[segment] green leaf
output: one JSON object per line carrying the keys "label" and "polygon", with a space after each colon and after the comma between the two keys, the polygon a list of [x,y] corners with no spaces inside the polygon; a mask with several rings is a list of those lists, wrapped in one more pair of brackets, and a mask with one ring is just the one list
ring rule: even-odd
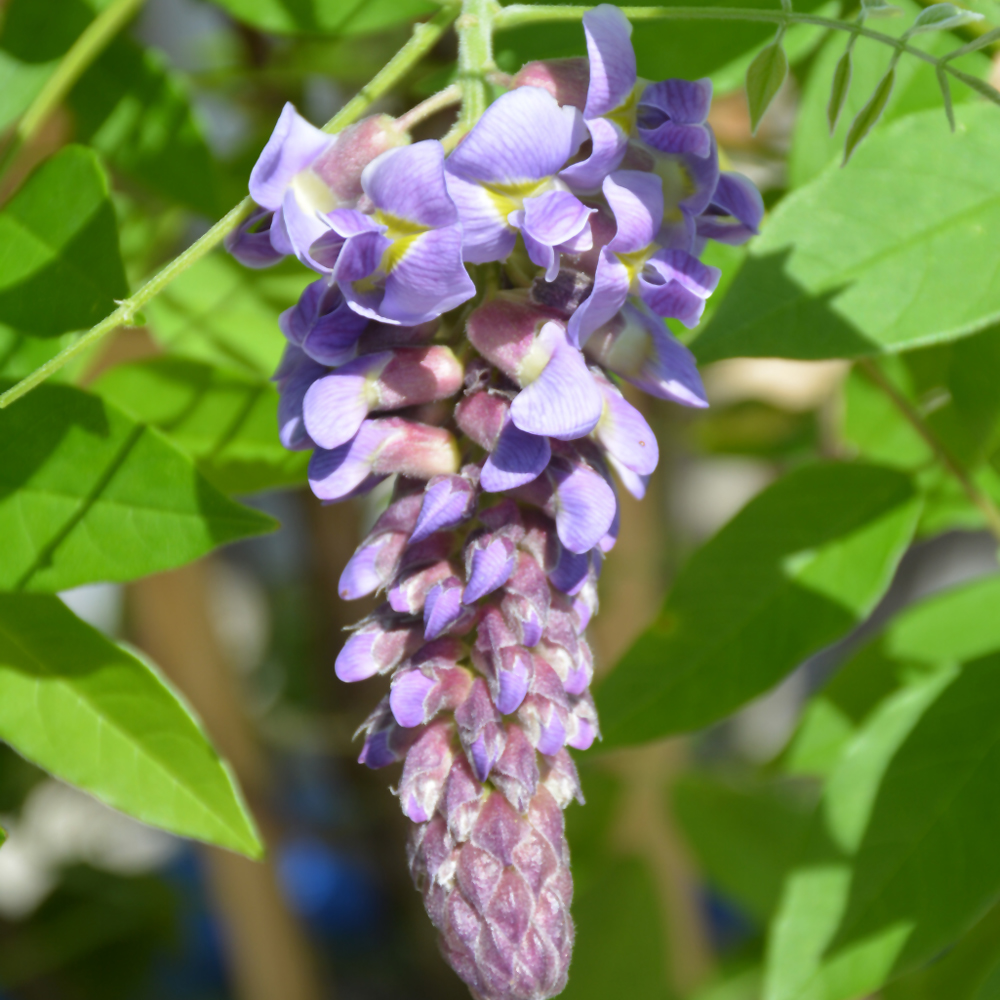
{"label": "green leaf", "polygon": [[765,47],[753,61],[747,70],[746,83],[747,98],[751,124],[751,131],[755,133],[764,114],[783,83],[788,73],[788,60],[780,39]]}
{"label": "green leaf", "polygon": [[1000,265],[1000,173],[991,167],[1000,155],[999,111],[991,106],[970,104],[956,108],[959,128],[953,137],[939,111],[912,115],[874,134],[845,168],[828,171],[780,203],[704,332],[691,345],[701,363],[736,356],[775,356],[808,359],[860,356],[901,350],[960,337],[990,325],[1000,318],[1000,284],[992,279]]}
{"label": "green leaf", "polygon": [[305,483],[309,454],[285,450],[278,438],[278,394],[272,383],[181,358],[163,357],[115,367],[95,382],[90,389],[142,422],[156,427],[184,452],[196,460],[199,470],[218,488],[227,493],[243,493]]}
{"label": "green leaf", "polygon": [[852,53],[850,48],[842,54],[834,72],[832,87],[827,109],[827,118],[831,134],[834,132],[846,99],[849,93],[852,75]]}
{"label": "green leaf", "polygon": [[[839,37],[831,37],[820,49],[803,88],[800,109],[795,123],[789,160],[789,180],[792,187],[800,187],[817,177],[824,168],[841,158],[850,125],[889,68],[894,52],[889,46],[860,36],[852,51],[852,80],[837,129],[830,134],[824,116],[832,80],[835,76],[843,45]],[[941,107],[940,89],[936,81],[935,66],[905,55],[895,67],[895,84],[875,133],[880,132],[890,123],[917,111]],[[933,55],[942,56],[960,43],[956,35],[941,33],[918,36],[910,44]],[[899,37],[905,31],[905,22],[917,14],[921,8],[910,0],[901,0],[906,17],[880,24],[879,31]],[[987,77],[990,71],[990,61],[979,53],[957,60],[956,66],[976,76]],[[974,97],[973,91],[962,83],[954,88],[954,103],[965,103]]]}
{"label": "green leaf", "polygon": [[755,499],[692,557],[682,570],[657,619],[597,689],[605,747],[634,743],[709,724],[772,686],[808,656],[851,629],[871,609],[884,592],[915,528],[921,505],[911,481],[902,474],[875,466],[830,464],[802,468],[779,481]]}
{"label": "green leaf", "polygon": [[938,594],[907,609],[897,618],[887,633],[887,650],[893,657],[934,664],[969,660],[1000,649],[1000,576],[989,576]]}
{"label": "green leaf", "polygon": [[174,353],[219,366],[236,369],[250,375],[270,377],[279,362],[286,343],[277,323],[281,311],[294,305],[305,286],[316,277],[293,260],[263,272],[243,268],[227,255],[217,254],[206,257],[184,272],[147,306],[149,324],[155,337]]}
{"label": "green leaf", "polygon": [[960,8],[951,3],[938,3],[927,7],[919,13],[909,31],[909,35],[915,35],[925,32],[944,30],[950,30],[983,20],[983,14]]}
{"label": "green leaf", "polygon": [[861,648],[839,667],[829,683],[809,701],[782,762],[784,770],[790,774],[826,777],[834,770],[844,750],[861,725],[878,704],[895,692],[909,677],[908,666],[886,653],[884,637],[880,637]]}
{"label": "green leaf", "polygon": [[784,876],[797,859],[808,829],[815,802],[806,788],[796,788],[788,782],[756,783],[721,779],[704,774],[691,773],[682,777],[673,790],[674,814],[707,879],[764,924],[770,917],[778,900]]}
{"label": "green leaf", "polygon": [[[98,149],[110,165],[152,191],[213,217],[225,208],[219,172],[194,120],[179,76],[170,72],[161,56],[143,48],[127,36],[113,40],[71,90],[67,103],[74,116],[74,136]],[[20,115],[45,83],[65,53],[104,5],[96,0],[11,0],[0,38],[0,129]]]}
{"label": "green leaf", "polygon": [[0,593],[0,737],[33,762],[123,812],[171,832],[222,846],[258,859],[264,850],[230,769],[215,753],[194,716],[153,667],[113,643],[74,616],[55,596]]}
{"label": "green leaf", "polygon": [[221,214],[240,193],[221,190],[222,177],[192,113],[187,94],[179,76],[170,72],[163,58],[151,50],[145,50],[129,38],[118,38],[82,77],[72,91],[68,102],[74,114],[78,137],[99,151],[114,170],[121,172],[149,190],[213,218]]}
{"label": "green leaf", "polygon": [[114,406],[70,386],[44,385],[0,413],[0,440],[5,441],[4,460],[0,467],[0,535],[4,540],[4,557],[0,564],[0,589],[55,591],[98,580],[124,581],[184,564],[229,541],[272,530],[274,521],[223,496],[198,473],[191,462],[154,430],[133,421]]}
{"label": "green leaf", "polygon": [[605,1000],[608,996],[624,995],[633,1000],[669,1000],[675,995],[669,986],[665,956],[665,935],[653,874],[648,864],[635,858],[623,859],[608,858],[599,880],[574,896],[573,913],[576,930],[573,969],[568,985],[560,996],[567,1000]]}
{"label": "green leaf", "polygon": [[236,18],[265,31],[280,33],[302,33],[358,35],[381,30],[435,12],[439,5],[429,0],[213,0]]}
{"label": "green leaf", "polygon": [[941,94],[946,116],[953,133],[956,128],[954,110],[950,84],[946,71],[941,65],[936,68],[936,77]]}
{"label": "green leaf", "polygon": [[91,326],[115,309],[115,301],[129,294],[119,250],[116,223],[105,176],[94,153],[80,146],[67,146],[37,169],[0,213],[0,322],[26,334],[47,337]]}
{"label": "green leaf", "polygon": [[949,1000],[996,1000],[1000,995],[1000,906],[995,906],[976,926],[942,957],[925,968],[902,978],[881,990],[882,1000],[940,1000],[945,997]]}
{"label": "green leaf", "polygon": [[847,1000],[875,992],[886,980],[921,966],[967,931],[993,902],[1000,887],[1000,857],[994,848],[1000,832],[1000,805],[994,792],[1000,777],[1000,743],[996,722],[1000,707],[1000,656],[995,655],[955,668],[943,668],[892,697],[853,740],[828,784],[823,804],[827,844],[788,879],[781,909],[774,923],[765,995],[768,1000]]}
{"label": "green leaf", "polygon": [[886,73],[879,83],[869,100],[854,119],[849,130],[845,144],[844,163],[848,162],[857,146],[868,134],[881,117],[893,88],[895,80],[895,66]]}

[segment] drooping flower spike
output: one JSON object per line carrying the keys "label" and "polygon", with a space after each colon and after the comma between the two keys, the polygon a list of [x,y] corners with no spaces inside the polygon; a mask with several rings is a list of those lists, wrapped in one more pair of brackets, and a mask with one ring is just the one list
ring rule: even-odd
{"label": "drooping flower spike", "polygon": [[[759,195],[746,178],[719,172],[714,136],[705,121],[712,92],[704,81],[638,82],[628,23],[618,9],[602,4],[584,17],[590,59],[528,64],[448,157],[433,139],[367,156],[372,143],[341,147],[286,109],[254,173],[253,192],[262,209],[231,244],[234,254],[259,267],[290,251],[321,273],[279,322],[289,344],[277,373],[280,437],[288,448],[310,449],[309,486],[323,502],[343,501],[395,476],[390,501],[348,563],[337,588],[343,600],[384,593],[383,603],[353,630],[336,659],[335,672],[346,683],[384,676],[384,697],[361,727],[360,762],[374,768],[402,762],[396,793],[411,825],[408,863],[445,956],[478,1000],[546,1000],[565,987],[573,943],[572,886],[562,810],[583,796],[569,750],[585,750],[601,735],[589,688],[595,664],[584,633],[598,606],[597,579],[620,530],[619,485],[640,498],[660,458],[656,440],[629,387],[693,408],[708,405],[693,356],[665,327],[663,316],[695,324],[719,275],[697,259],[706,239],[740,243],[755,232],[764,211]],[[480,301],[468,270],[468,263],[482,275]],[[341,174],[325,173],[338,156]]]}

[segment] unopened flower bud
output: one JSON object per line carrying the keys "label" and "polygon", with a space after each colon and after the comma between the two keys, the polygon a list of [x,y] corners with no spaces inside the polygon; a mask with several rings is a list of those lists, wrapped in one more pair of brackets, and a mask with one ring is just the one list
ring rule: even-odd
{"label": "unopened flower bud", "polygon": [[479,781],[485,781],[503,751],[506,741],[506,734],[498,712],[492,700],[485,679],[476,678],[467,697],[455,713],[459,736],[475,775]]}
{"label": "unopened flower bud", "polygon": [[393,679],[390,695],[390,706],[397,722],[404,727],[413,727],[429,721],[443,710],[452,711],[468,697],[474,679],[468,670],[455,664],[464,652],[457,640],[445,638],[426,644]]}
{"label": "unopened flower bud", "polygon": [[362,196],[361,176],[365,168],[377,157],[388,150],[409,143],[410,137],[399,129],[391,116],[377,113],[341,130],[327,149],[313,163],[311,169],[329,188],[339,204],[351,204]]}
{"label": "unopened flower bud", "polygon": [[559,319],[558,313],[533,303],[525,293],[514,292],[501,294],[483,304],[468,317],[466,329],[468,338],[480,353],[511,378],[517,379],[524,366],[525,360],[534,347],[537,336],[547,322]]}
{"label": "unopened flower bud", "polygon": [[407,729],[399,726],[392,714],[389,704],[389,698],[385,697],[357,731],[355,737],[362,732],[366,733],[363,747],[358,761],[373,769],[377,769],[403,759],[407,751],[422,733],[422,728]]}
{"label": "unopened flower bud", "polygon": [[388,592],[388,599],[392,609],[400,613],[415,614],[422,614],[427,595],[435,585],[456,575],[453,565],[448,560],[440,560],[426,566],[402,572]]}
{"label": "unopened flower bud", "polygon": [[430,725],[408,751],[397,792],[403,811],[412,822],[421,823],[428,821],[434,813],[443,794],[454,757],[453,743],[454,727],[450,721],[442,720]]}
{"label": "unopened flower bud", "polygon": [[390,671],[419,648],[423,641],[422,629],[412,623],[393,614],[388,605],[382,605],[378,611],[359,626],[346,641],[336,660],[335,671],[338,678],[346,682],[360,681],[376,674]]}
{"label": "unopened flower bud", "polygon": [[585,108],[590,77],[589,59],[582,57],[568,58],[529,62],[525,64],[513,78],[511,89],[526,86],[538,87],[545,90],[553,96],[560,105],[569,105],[575,107],[582,112]]}
{"label": "unopened flower bud", "polygon": [[507,420],[510,404],[509,399],[501,395],[485,391],[480,391],[462,399],[455,408],[455,417],[458,427],[477,444],[488,451],[493,451]]}
{"label": "unopened flower bud", "polygon": [[520,727],[514,725],[507,727],[507,738],[503,753],[496,762],[491,773],[491,781],[505,796],[518,812],[523,813],[527,811],[531,799],[535,793],[539,779],[539,772],[534,748]]}
{"label": "unopened flower bud", "polygon": [[423,496],[418,518],[412,532],[411,540],[417,542],[438,531],[455,528],[471,517],[475,508],[477,493],[475,485],[468,477],[461,475],[441,475],[430,480]]}
{"label": "unopened flower bud", "polygon": [[309,479],[312,490],[321,500],[339,500],[371,486],[393,472],[414,478],[429,479],[436,475],[457,472],[459,459],[456,442],[449,432],[441,428],[415,423],[397,417],[364,421],[354,438],[332,450],[316,449],[310,462]]}
{"label": "unopened flower bud", "polygon": [[315,382],[307,392],[304,402],[304,420],[311,437],[322,448],[333,449],[353,438],[370,411],[395,409],[429,402],[453,395],[462,384],[462,368],[450,349],[445,347],[427,347],[396,350],[358,357]]}
{"label": "unopened flower bud", "polygon": [[465,604],[470,604],[491,593],[506,583],[514,569],[516,558],[516,550],[514,542],[503,534],[484,534],[472,539],[466,546],[465,553],[467,582],[462,598]]}
{"label": "unopened flower bud", "polygon": [[456,576],[450,576],[434,585],[428,592],[425,599],[423,610],[425,639],[431,640],[447,632],[455,632],[470,627],[475,616],[474,609],[466,607],[462,600],[463,584],[461,579]]}

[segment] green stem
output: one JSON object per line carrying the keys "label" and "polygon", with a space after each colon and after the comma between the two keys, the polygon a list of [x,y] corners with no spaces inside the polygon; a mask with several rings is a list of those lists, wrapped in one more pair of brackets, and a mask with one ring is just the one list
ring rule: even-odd
{"label": "green stem", "polygon": [[[1000,106],[1000,92],[985,82],[953,68],[948,61],[949,56],[937,57],[912,46],[902,40],[853,23],[796,11],[715,7],[679,7],[621,7],[622,12],[632,21],[649,20],[732,20],[771,23],[787,26],[794,24],[809,24],[832,30],[842,31],[869,38],[887,45],[901,54],[905,53],[940,68]],[[580,20],[591,7],[579,6],[513,4],[500,9],[493,18],[495,31],[544,22]]]}
{"label": "green stem", "polygon": [[[176,277],[219,245],[226,236],[240,225],[252,211],[255,203],[247,196],[198,240],[166,266],[107,317],[58,354],[0,396],[0,409],[7,407],[119,326],[129,324],[142,307],[157,295]],[[415,26],[412,37],[384,68],[323,127],[327,132],[335,132],[356,120],[373,102],[391,89],[434,45],[458,15],[458,7],[444,8],[429,21]]]}
{"label": "green stem", "polygon": [[992,499],[977,486],[965,468],[954,458],[913,405],[885,376],[875,363],[868,358],[858,363],[870,381],[886,394],[907,421],[927,444],[945,468],[958,482],[968,498],[983,514],[990,532],[1000,541],[1000,511]]}
{"label": "green stem", "polygon": [[82,75],[139,9],[144,0],[113,0],[87,27],[64,55],[53,73],[22,116],[0,160],[0,173],[4,172],[20,149],[34,137],[53,112],[62,102]]}
{"label": "green stem", "polygon": [[444,139],[445,149],[451,149],[474,125],[488,106],[487,74],[497,69],[493,60],[492,39],[495,19],[501,10],[496,0],[463,0],[461,14],[455,24],[459,40],[458,65],[458,80],[462,95],[462,108],[455,126]]}

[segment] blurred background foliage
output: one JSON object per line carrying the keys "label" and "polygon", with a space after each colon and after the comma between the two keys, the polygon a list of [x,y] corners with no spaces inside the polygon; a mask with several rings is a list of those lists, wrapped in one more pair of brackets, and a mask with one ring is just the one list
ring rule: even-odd
{"label": "blurred background foliage", "polygon": [[[706,256],[725,276],[693,341],[713,407],[702,414],[640,402],[661,443],[661,463],[643,505],[623,496],[622,534],[602,580],[602,612],[592,625],[605,744],[578,760],[588,804],[567,811],[576,882],[577,949],[566,1000],[848,1000],[881,992],[885,1000],[1000,999],[999,812],[1000,594],[995,538],[949,461],[993,504],[1000,503],[1000,112],[956,85],[957,134],[948,133],[932,66],[904,58],[885,115],[846,170],[837,170],[847,127],[885,71],[891,51],[863,38],[855,46],[854,84],[835,135],[827,135],[825,108],[843,37],[797,25],[784,38],[793,70],[753,136],[741,80],[772,28],[757,23],[637,23],[639,75],[712,78],[716,96],[711,118],[726,166],[746,172],[763,189],[770,216],[750,251],[715,245]],[[57,488],[92,489],[82,472],[118,440],[86,424],[92,399],[116,434],[153,433],[151,448],[172,445],[204,476],[169,475],[173,520],[143,528],[167,536],[197,499],[202,518],[148,579],[74,535],[71,555],[39,566],[6,545],[0,577],[59,591],[76,615],[150,655],[193,705],[238,775],[271,853],[262,866],[136,824],[0,747],[0,997],[51,1000],[374,1000],[463,997],[465,990],[440,959],[404,862],[405,823],[382,775],[356,766],[351,734],[366,713],[371,693],[334,683],[332,665],[347,626],[371,608],[338,601],[337,578],[384,496],[324,509],[305,491],[303,454],[283,451],[275,433],[277,394],[268,379],[283,349],[276,321],[311,278],[294,262],[257,274],[216,253],[185,272],[138,319],[0,417],[2,440],[23,442],[3,480],[31,477],[35,455],[74,445]],[[249,170],[286,100],[321,124],[383,66],[435,4],[416,0],[147,0],[0,179],[0,377],[8,383],[37,367],[201,234],[245,193]],[[11,129],[107,0],[1,0],[0,131]],[[501,31],[494,42],[499,68],[585,52],[580,24],[557,23]],[[454,79],[456,44],[449,34],[376,110],[399,113]],[[1000,63],[988,47],[957,62],[971,76],[1000,82]],[[928,32],[914,43],[939,56],[974,36]],[[221,542],[266,530],[269,520],[227,500],[235,495],[282,527],[204,555]],[[899,35],[920,8],[899,0],[904,15],[878,26]],[[853,16],[850,6],[807,0],[796,9]],[[13,539],[19,512],[0,500],[0,532]],[[418,138],[444,134],[452,111],[421,124]],[[1000,24],[996,0],[975,0],[970,6]],[[50,400],[86,388],[66,410]],[[56,251],[33,265],[39,240]]]}

